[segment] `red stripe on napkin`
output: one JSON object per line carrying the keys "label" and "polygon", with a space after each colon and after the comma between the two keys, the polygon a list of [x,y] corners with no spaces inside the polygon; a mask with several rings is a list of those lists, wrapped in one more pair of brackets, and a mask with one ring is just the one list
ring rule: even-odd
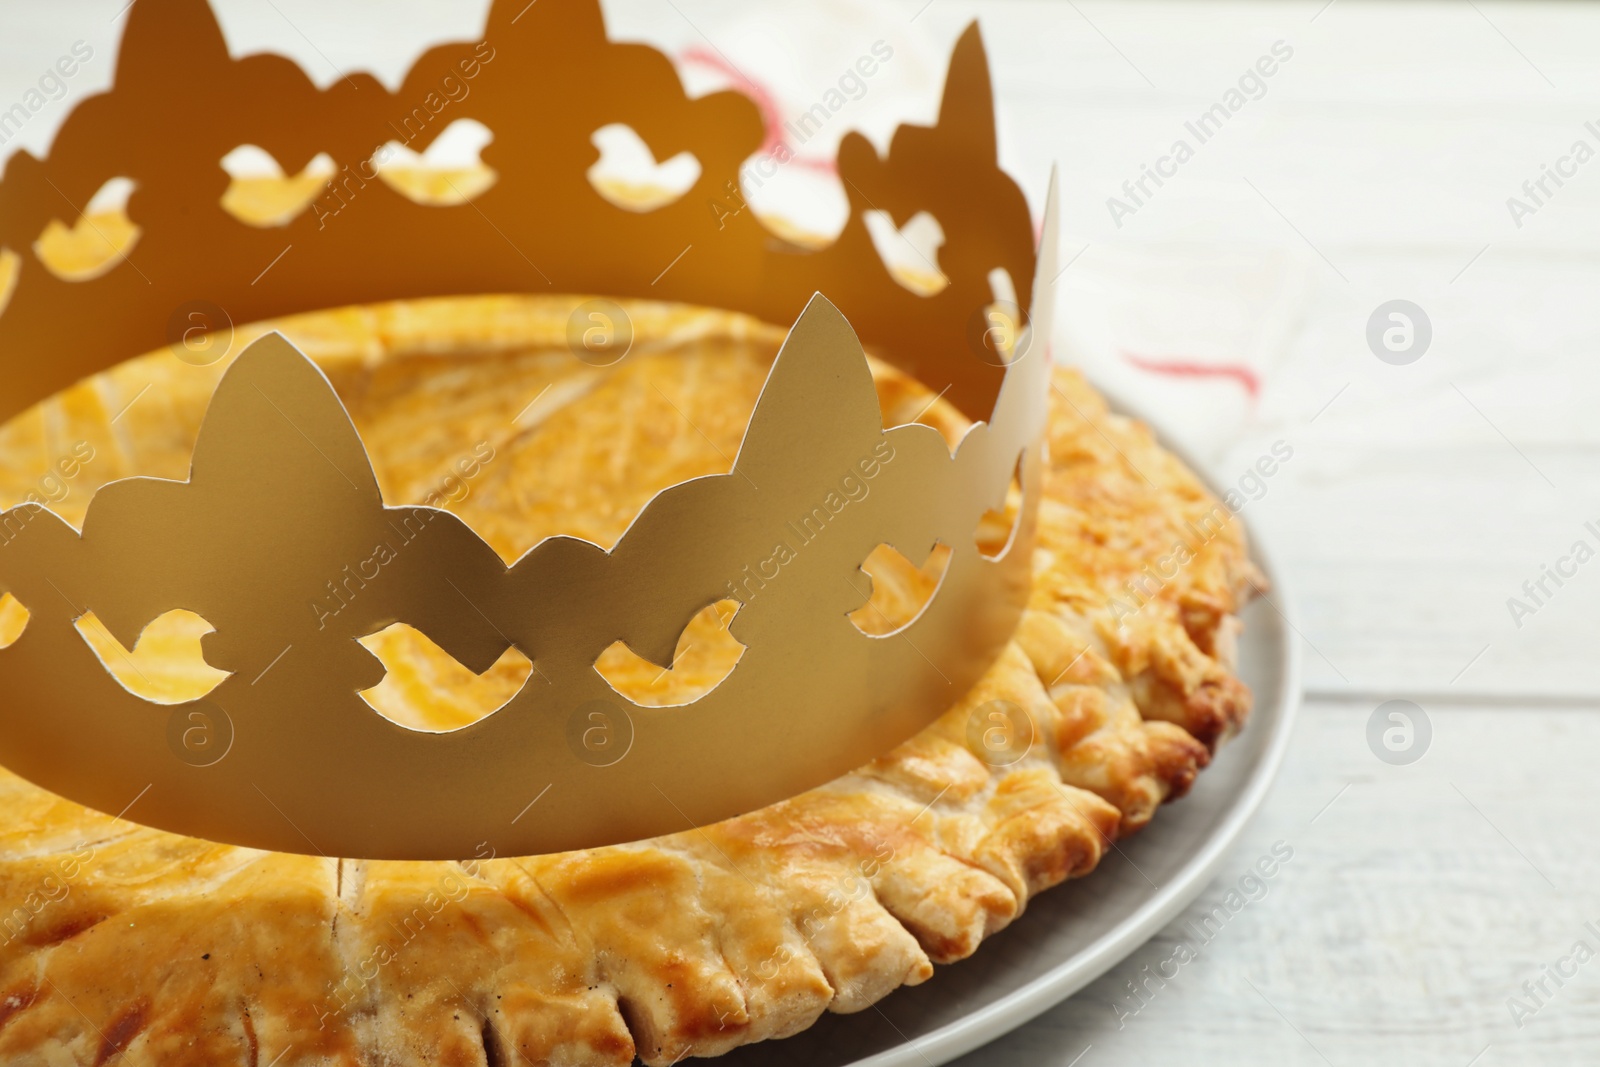
{"label": "red stripe on napkin", "polygon": [[1240,383],[1252,400],[1259,399],[1260,381],[1254,370],[1241,365],[1225,364],[1205,364],[1188,361],[1156,359],[1120,349],[1121,357],[1133,366],[1151,373],[1174,377],[1211,378],[1218,377],[1233,379]]}

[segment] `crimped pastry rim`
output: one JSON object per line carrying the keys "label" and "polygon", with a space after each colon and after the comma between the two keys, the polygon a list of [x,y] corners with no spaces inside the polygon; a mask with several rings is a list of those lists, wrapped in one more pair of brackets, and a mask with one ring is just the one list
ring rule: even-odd
{"label": "crimped pastry rim", "polygon": [[[1204,891],[1277,780],[1303,701],[1303,659],[1298,612],[1282,568],[1259,527],[1241,512],[1233,517],[1245,527],[1252,560],[1266,576],[1274,603],[1247,607],[1257,615],[1246,628],[1246,647],[1262,642],[1269,627],[1282,649],[1278,684],[1270,690],[1251,685],[1257,701],[1249,728],[1222,749],[1229,754],[1254,743],[1262,746],[1243,789],[1218,795],[1226,807],[1222,822],[1207,837],[1179,874],[1133,913],[1095,940],[1090,948],[1071,957],[1012,992],[922,1034],[909,1035],[895,1048],[858,1059],[839,1061],[839,1067],[938,1067],[993,1041],[1046,1012],[1092,983],[1155,936]],[[1177,458],[1220,500],[1222,492],[1209,470],[1190,450],[1157,432],[1160,424],[1116,393],[1090,382],[1116,413],[1136,419],[1155,432],[1158,444]],[[1191,812],[1203,797],[1199,791],[1217,792],[1218,769],[1213,765],[1183,800]],[[811,1031],[821,1031],[837,1019],[826,1017],[815,1022]],[[1047,899],[1060,900],[1069,888],[1057,885]],[[1118,848],[1139,848],[1137,837]],[[1010,930],[1028,920],[1023,914]],[[893,993],[879,1004],[892,1003]]]}

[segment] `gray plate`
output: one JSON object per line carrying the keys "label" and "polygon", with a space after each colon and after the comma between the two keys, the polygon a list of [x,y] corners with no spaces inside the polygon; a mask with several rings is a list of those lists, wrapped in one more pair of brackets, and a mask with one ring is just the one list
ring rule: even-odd
{"label": "gray plate", "polygon": [[[947,1062],[1006,1033],[1086,986],[1165,927],[1209,884],[1233,842],[1262,801],[1282,761],[1300,699],[1300,648],[1293,623],[1278,611],[1292,612],[1282,576],[1257,529],[1246,520],[1253,557],[1271,581],[1271,603],[1258,599],[1243,612],[1245,628],[1240,644],[1240,674],[1255,694],[1255,707],[1246,729],[1222,749],[1187,797],[1162,808],[1148,827],[1107,854],[1095,873],[1041,893],[1013,924],[984,943],[972,958],[942,968],[923,986],[898,990],[872,1010],[846,1016],[828,1014],[796,1038],[745,1047],[718,1060],[724,1067],[929,1067]],[[1168,443],[1196,472],[1204,470]]]}

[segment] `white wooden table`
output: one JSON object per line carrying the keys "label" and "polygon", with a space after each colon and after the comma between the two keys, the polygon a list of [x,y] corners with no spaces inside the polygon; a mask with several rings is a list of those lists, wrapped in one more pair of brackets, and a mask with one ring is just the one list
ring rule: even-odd
{"label": "white wooden table", "polygon": [[[1171,956],[1182,922],[1059,1008],[962,1062],[978,1065],[1199,1063],[1487,1065],[1590,1062],[1600,1033],[1600,963],[1588,963],[1536,1000],[1523,991],[1583,941],[1600,953],[1600,894],[1587,891],[1600,871],[1592,822],[1600,806],[1593,754],[1600,753],[1600,559],[1589,561],[1517,624],[1506,604],[1581,538],[1600,550],[1600,454],[1600,314],[1600,159],[1584,165],[1517,227],[1505,202],[1583,139],[1599,150],[1600,9],[1560,3],[1222,3],[895,0],[837,39],[846,60],[886,33],[909,62],[907,81],[938,85],[937,56],[976,12],[994,57],[1005,161],[1038,204],[1050,162],[1061,164],[1067,257],[1083,250],[1080,271],[1189,246],[1224,247],[1292,265],[1306,285],[1278,345],[1253,357],[1262,388],[1251,404],[1225,379],[1149,388],[1184,419],[1199,411],[1188,442],[1229,482],[1277,439],[1296,450],[1249,512],[1283,558],[1306,647],[1310,698],[1280,785],[1224,873],[1186,918],[1198,919],[1278,840],[1295,852],[1262,896],[1133,1013],[1129,985]],[[235,51],[285,50],[327,81],[341,68],[372,69],[391,80],[428,41],[477,33],[484,0],[441,5],[308,0],[220,4]],[[72,4],[7,6],[0,43],[0,101],[10,102],[78,38],[100,55],[17,140],[39,149],[68,101],[106,84],[122,0],[73,0]],[[748,5],[726,0],[621,0],[606,5],[615,30],[681,51],[706,44],[738,61],[751,46]],[[1294,51],[1254,99],[1119,228],[1105,204],[1279,40]],[[1412,766],[1386,765],[1367,747],[1366,722],[1379,702],[1415,700],[1432,720],[1432,748]],[[1409,366],[1381,363],[1365,341],[1369,314],[1396,297],[1420,304],[1433,325],[1432,347]],[[861,16],[843,2],[771,13],[779,37],[824,18]],[[817,72],[843,67],[814,49]],[[1510,997],[1537,1011],[1514,1019]]]}

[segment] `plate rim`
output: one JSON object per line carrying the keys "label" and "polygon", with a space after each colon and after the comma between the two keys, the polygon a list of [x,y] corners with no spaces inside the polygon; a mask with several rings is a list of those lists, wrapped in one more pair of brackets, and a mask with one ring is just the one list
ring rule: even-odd
{"label": "plate rim", "polygon": [[[1279,617],[1284,636],[1280,681],[1272,695],[1278,710],[1269,739],[1240,792],[1234,797],[1220,825],[1210,833],[1197,852],[1166,885],[1128,917],[1115,924],[1089,946],[1018,989],[914,1039],[848,1063],[843,1067],[936,1067],[990,1043],[1063,1002],[1115,966],[1162,930],[1210,884],[1233,845],[1263,804],[1281,769],[1303,701],[1302,657],[1294,598],[1274,551],[1261,533],[1260,526],[1240,512],[1233,514],[1244,526],[1251,557],[1265,576],[1275,599],[1267,601]],[[1117,394],[1090,382],[1114,413],[1134,418],[1146,426],[1162,447],[1180,459],[1216,498],[1224,496],[1209,466],[1198,462],[1192,451],[1163,434],[1159,423]]]}

